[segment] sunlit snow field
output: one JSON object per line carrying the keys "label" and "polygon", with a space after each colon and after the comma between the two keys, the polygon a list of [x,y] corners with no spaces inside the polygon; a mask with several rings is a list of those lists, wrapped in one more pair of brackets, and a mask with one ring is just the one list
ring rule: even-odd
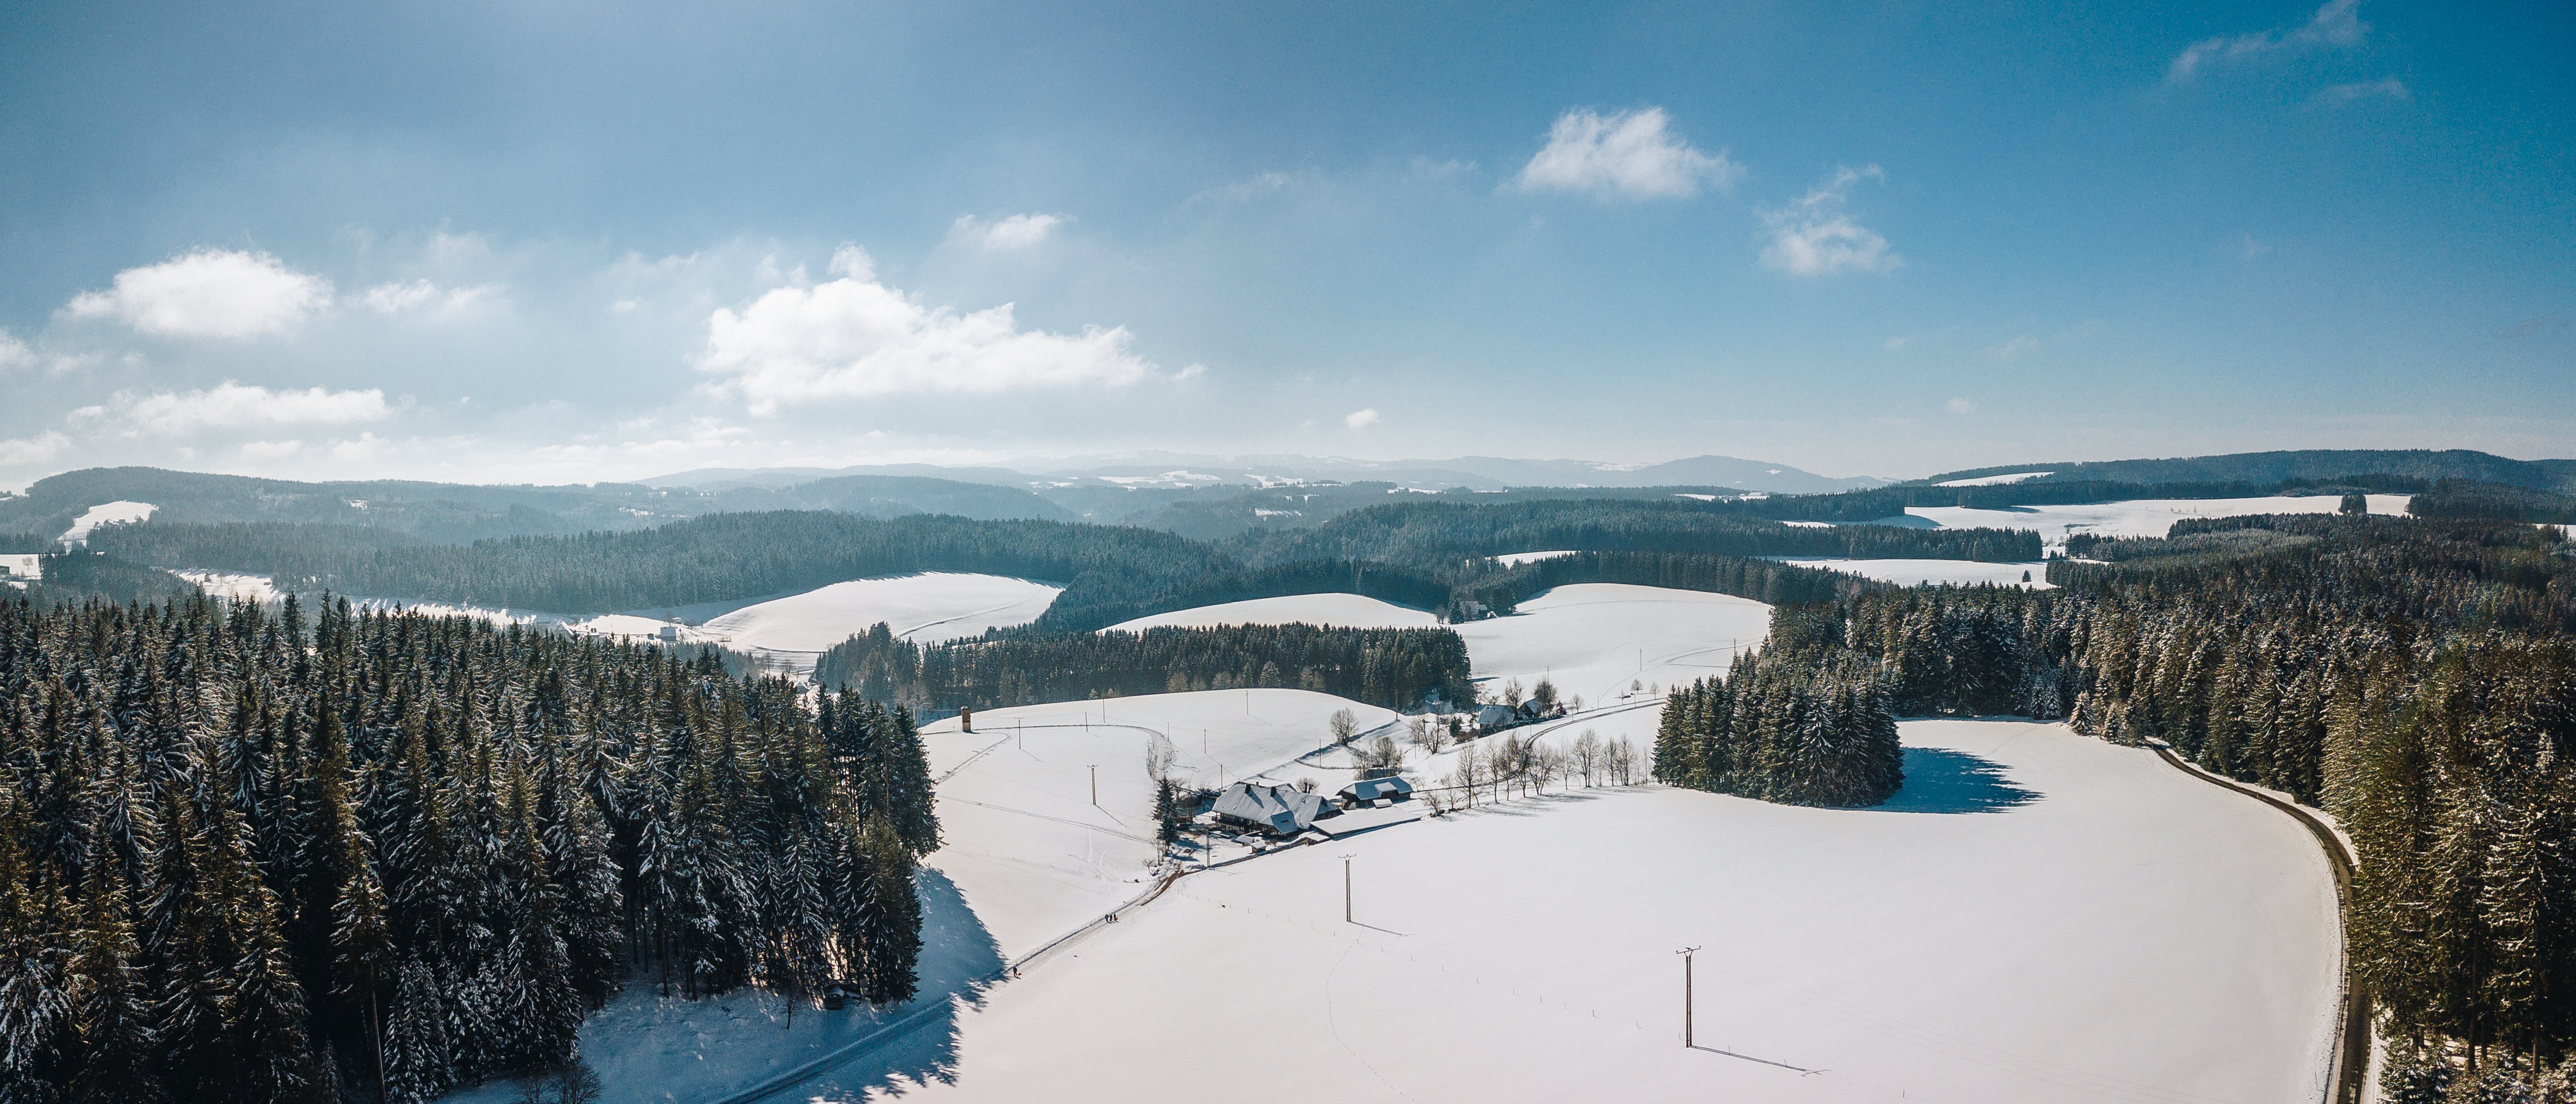
{"label": "sunlit snow field", "polygon": [[[1190,878],[1154,905],[987,995],[949,1030],[923,1031],[885,1059],[798,1087],[794,1099],[856,1100],[879,1085],[931,1100],[1191,1101],[1250,1072],[1294,1096],[1367,1101],[1677,1100],[2254,1101],[2315,1099],[2332,1033],[2338,960],[2333,883],[2314,841],[2290,818],[2129,750],[2035,723],[1931,721],[1904,724],[1912,783],[1887,810],[1811,810],[1663,788],[1560,794],[1301,848]],[[1698,945],[1697,1050],[1681,1047],[1681,947]],[[1342,855],[1353,855],[1357,924],[1342,922]],[[1632,738],[1651,731],[1650,710],[1623,725]]]}
{"label": "sunlit snow field", "polygon": [[1273,625],[1297,623],[1355,628],[1430,628],[1440,624],[1435,614],[1355,594],[1325,593],[1238,601],[1152,615],[1116,624],[1103,631],[1137,631],[1159,627],[1199,628],[1232,625]]}

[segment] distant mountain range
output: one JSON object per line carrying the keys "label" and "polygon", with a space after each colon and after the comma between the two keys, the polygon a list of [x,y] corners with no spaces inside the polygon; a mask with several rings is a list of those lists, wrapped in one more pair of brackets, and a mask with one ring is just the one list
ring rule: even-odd
{"label": "distant mountain range", "polygon": [[1256,488],[1307,483],[1384,482],[1421,490],[1498,490],[1514,487],[1593,487],[1720,486],[1767,493],[1822,493],[1887,485],[1892,481],[1874,477],[1827,477],[1778,463],[1708,455],[1650,465],[1618,465],[1569,459],[1539,460],[1486,457],[1377,461],[1286,455],[1221,456],[1153,451],[1054,458],[1027,458],[990,466],[949,468],[926,465],[881,465],[840,468],[698,469],[641,480],[647,487],[710,490],[741,486],[780,487],[822,477],[855,475],[920,476],[1038,489],[1090,485],[1143,489],[1196,489],[1227,485]]}
{"label": "distant mountain range", "polygon": [[2080,462],[2047,462],[1993,466],[1942,473],[1914,482],[1934,484],[2030,473],[2030,482],[2109,481],[2146,484],[2176,482],[2242,482],[2262,484],[2294,479],[2329,480],[2356,475],[2389,475],[2429,480],[2449,478],[2550,490],[2576,489],[2576,460],[2517,460],[2471,450],[2292,450],[2181,458]]}
{"label": "distant mountain range", "polygon": [[[935,512],[979,519],[1081,520],[1156,528],[1208,540],[1256,529],[1304,528],[1404,493],[1616,497],[1828,493],[1890,486],[1888,479],[1824,477],[1786,465],[1709,455],[1647,466],[1482,457],[1384,462],[1296,456],[1221,457],[1165,451],[1024,460],[979,467],[888,465],[842,468],[699,469],[629,484],[480,486],[392,480],[310,483],[143,468],[88,469],[47,477],[21,495],[0,495],[0,552],[32,552],[51,544],[94,506],[124,502],[153,504],[154,523],[329,523],[390,531],[414,542],[457,543],[496,537],[639,529],[718,511],[829,510],[881,517]],[[1981,482],[2243,483],[2261,485],[2374,474],[2430,480],[2453,478],[2539,490],[2576,490],[2576,460],[2517,460],[2469,450],[2305,450],[2184,458],[2002,465],[1945,473],[1895,486]]]}

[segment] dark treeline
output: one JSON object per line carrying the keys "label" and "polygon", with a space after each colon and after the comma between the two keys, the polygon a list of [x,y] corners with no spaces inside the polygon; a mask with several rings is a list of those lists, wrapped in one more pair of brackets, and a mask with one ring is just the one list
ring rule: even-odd
{"label": "dark treeline", "polygon": [[1062,582],[1069,588],[1048,616],[1080,621],[1095,604],[1123,608],[1141,597],[1226,573],[1233,561],[1202,544],[1150,530],[1038,521],[979,521],[930,514],[880,520],[829,511],[709,515],[642,531],[488,540],[464,546],[400,546],[333,528],[258,525],[117,527],[99,546],[141,562],[272,573],[282,586],[579,614],[729,600],[810,589],[846,580],[935,570],[980,572]]}
{"label": "dark treeline", "polygon": [[[2039,560],[2041,543],[2035,531],[1928,529],[1863,525],[1824,527],[1789,526],[1750,512],[1766,502],[1639,501],[1608,499],[1547,499],[1497,502],[1407,501],[1356,510],[1313,529],[1252,533],[1222,544],[1254,563],[1277,563],[1311,559],[1362,559],[1426,565],[1450,560],[1547,550],[1695,552],[1739,556],[1811,556],[1867,558],[1935,558],[2011,562]],[[1802,496],[1820,501],[1852,496]],[[1899,508],[1871,515],[1875,518],[1903,512]]]}
{"label": "dark treeline", "polygon": [[2426,492],[2412,497],[2407,510],[2411,515],[2431,519],[2515,521],[2535,523],[2576,524],[2576,495],[2530,488],[2444,479]]}
{"label": "dark treeline", "polygon": [[2337,815],[2362,860],[2351,916],[2355,967],[2409,1047],[2445,1036],[2466,1043],[2472,1062],[2531,1070],[2576,1050],[2576,834],[2576,561],[2555,533],[2526,526],[2295,515],[2186,523],[2177,544],[2215,533],[2264,528],[2313,539],[2230,556],[2208,550],[2134,557],[2114,565],[2064,565],[2068,591],[1936,587],[1865,592],[1826,615],[1791,618],[1788,634],[1832,640],[1878,659],[1899,713],[2018,713],[2066,717],[2078,730],[2124,744],[2159,739],[2210,771],[2285,792]]}
{"label": "dark treeline", "polygon": [[1769,648],[1757,653],[1740,653],[1728,675],[1674,688],[1667,700],[1655,746],[1653,776],[1669,784],[1796,805],[1854,808],[1881,804],[1894,795],[1903,783],[1903,756],[1884,678],[1866,659],[1845,649]]}
{"label": "dark treeline", "polygon": [[25,589],[22,596],[42,608],[75,605],[94,600],[118,604],[136,603],[165,605],[196,593],[195,586],[167,572],[139,566],[109,555],[77,551],[45,555],[40,562],[40,579]]}
{"label": "dark treeline", "polygon": [[24,601],[0,602],[0,1100],[257,1102],[378,1099],[426,1101],[463,1082],[567,1061],[583,1016],[634,976],[698,997],[752,984],[798,994],[839,979],[881,1002],[910,997],[920,936],[913,861],[937,841],[920,747],[903,712],[842,700],[819,719],[785,682],[728,679],[712,655],[686,665],[670,654],[454,619],[362,614],[333,602],[309,628],[293,602],[274,613],[192,597],[173,608],[90,606],[45,612]]}
{"label": "dark treeline", "polygon": [[1519,602],[1558,586],[1582,583],[1619,583],[1728,594],[1774,605],[1831,601],[1884,585],[1858,577],[1817,568],[1735,556],[1692,553],[1632,552],[1583,552],[1505,567],[1490,561],[1472,562],[1453,591],[1452,608],[1470,599],[1498,612],[1511,612]]}
{"label": "dark treeline", "polygon": [[1445,629],[1325,629],[1301,624],[1014,636],[924,646],[899,639],[882,623],[825,653],[817,665],[816,682],[849,689],[863,699],[937,712],[1116,696],[1240,688],[1309,689],[1391,708],[1417,708],[1428,695],[1455,702],[1472,700],[1467,650],[1457,634]]}

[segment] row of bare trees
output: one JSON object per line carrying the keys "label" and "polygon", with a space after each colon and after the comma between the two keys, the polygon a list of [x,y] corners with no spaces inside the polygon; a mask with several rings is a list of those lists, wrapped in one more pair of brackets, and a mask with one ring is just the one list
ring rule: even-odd
{"label": "row of bare trees", "polygon": [[1459,753],[1453,773],[1443,778],[1444,786],[1423,792],[1441,810],[1472,807],[1480,801],[1495,802],[1510,796],[1543,793],[1551,783],[1564,788],[1633,784],[1642,780],[1645,766],[1628,737],[1606,740],[1588,728],[1562,746],[1542,742],[1536,735],[1523,736],[1505,732],[1468,746]]}

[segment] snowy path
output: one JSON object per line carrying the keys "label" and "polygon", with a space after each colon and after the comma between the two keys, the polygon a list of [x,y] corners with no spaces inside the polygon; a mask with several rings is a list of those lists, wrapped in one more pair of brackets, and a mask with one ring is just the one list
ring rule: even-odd
{"label": "snowy path", "polygon": [[[1287,1070],[1282,1091],[1363,1100],[1663,1099],[2241,1102],[2318,1099],[2334,1035],[2339,943],[2332,871],[2306,830],[2275,811],[2165,766],[2143,749],[2118,748],[2035,723],[1931,721],[1904,724],[1914,787],[1887,810],[1803,810],[1659,788],[1552,795],[1189,877],[1156,903],[1065,952],[1046,970],[987,992],[946,1031],[889,1040],[886,1056],[799,1085],[798,1098],[853,1102],[874,1091],[971,1100],[1190,1100],[1248,1070]],[[1698,1050],[1680,1048],[1676,947],[1699,944]],[[1341,853],[1356,854],[1358,926],[1341,923]],[[1651,731],[1653,710],[1595,720]]]}

